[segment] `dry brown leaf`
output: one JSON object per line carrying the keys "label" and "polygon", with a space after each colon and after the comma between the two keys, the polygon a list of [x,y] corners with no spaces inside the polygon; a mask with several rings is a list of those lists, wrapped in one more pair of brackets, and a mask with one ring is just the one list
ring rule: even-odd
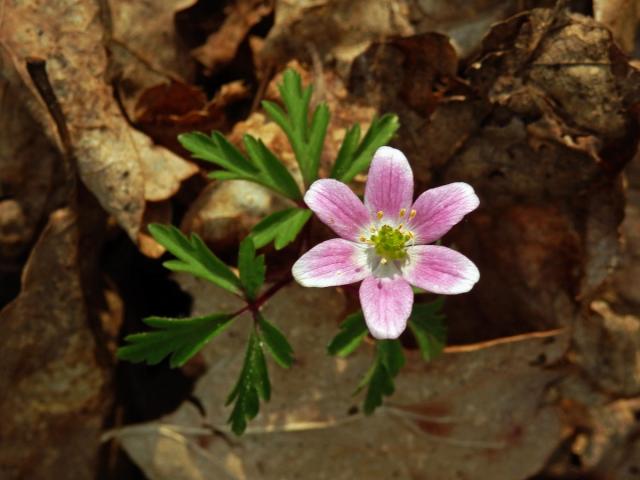
{"label": "dry brown leaf", "polygon": [[33,242],[39,225],[43,223],[50,212],[61,205],[64,194],[61,190],[60,185],[64,178],[60,178],[64,169],[64,160],[56,148],[42,133],[42,129],[29,113],[15,89],[0,75],[0,163],[0,262],[4,268],[18,270],[17,260],[24,255]]}
{"label": "dry brown leaf", "polygon": [[76,219],[68,209],[54,211],[35,246],[23,271],[22,289],[18,297],[0,312],[3,334],[0,338],[0,348],[3,354],[0,364],[0,407],[3,417],[0,427],[0,478],[14,478],[79,480],[93,477],[97,465],[98,436],[111,400],[108,393],[110,374],[105,364],[103,347],[96,344],[88,316],[79,266],[81,254],[83,262],[89,262],[86,252],[80,252]]}
{"label": "dry brown leaf", "polygon": [[76,160],[81,178],[107,211],[114,216],[132,239],[137,240],[146,200],[161,200],[169,197],[179,188],[180,182],[195,172],[196,167],[168,151],[152,145],[149,139],[129,126],[119,109],[110,86],[106,82],[108,63],[105,47],[105,30],[101,23],[102,13],[97,4],[62,1],[53,3],[40,1],[14,4],[4,3],[0,16],[0,42],[2,46],[3,73],[12,83],[15,88],[27,88],[38,98],[27,103],[49,136],[57,141],[56,131],[48,114],[36,94],[25,64],[27,58],[38,57],[46,60],[47,74],[68,128],[72,152]]}
{"label": "dry brown leaf", "polygon": [[[242,362],[242,349],[250,324],[249,318],[239,318],[236,324],[201,353],[209,368],[193,391],[207,413],[203,419],[189,403],[158,423],[128,427],[114,434],[150,479],[195,479],[212,475],[217,478],[250,479],[304,478],[312,470],[316,478],[440,478],[486,478],[521,479],[538,471],[563,436],[559,408],[546,400],[546,386],[563,374],[547,367],[560,359],[567,347],[568,335],[556,331],[449,349],[443,357],[425,366],[417,351],[407,351],[408,364],[398,378],[396,392],[387,405],[371,417],[364,417],[352,408],[362,400],[351,393],[371,361],[371,344],[347,359],[328,358],[323,345],[335,334],[345,307],[344,297],[336,291],[291,286],[283,290],[265,307],[264,314],[287,333],[296,352],[296,363],[286,372],[271,363],[270,370],[274,392],[271,402],[262,406],[261,414],[250,424],[244,437],[226,440],[208,430],[227,432],[224,399]],[[236,299],[205,283],[180,275],[180,283],[194,298],[194,314],[238,308]],[[177,449],[176,457],[168,458],[160,452]],[[319,453],[330,461],[318,462]]]}
{"label": "dry brown leaf", "polygon": [[245,38],[251,28],[272,12],[273,6],[271,1],[259,0],[236,0],[225,9],[226,17],[224,22],[218,30],[209,35],[205,43],[201,46],[193,50],[193,56],[205,67],[208,74],[213,74],[221,67],[230,62],[235,56],[238,48]]}
{"label": "dry brown leaf", "polygon": [[640,2],[637,0],[593,0],[593,11],[595,19],[601,22],[609,28],[613,33],[616,40],[622,48],[628,54],[633,54],[635,47],[635,41],[636,33],[640,19]]}
{"label": "dry brown leaf", "polygon": [[114,78],[119,97],[129,119],[135,119],[134,110],[140,94],[153,86],[173,81],[186,82],[191,80],[195,73],[195,65],[190,57],[188,48],[180,39],[175,27],[175,13],[193,6],[195,0],[175,0],[156,2],[133,2],[125,0],[107,0],[111,19],[111,32],[107,39],[112,56],[109,67],[109,75]]}
{"label": "dry brown leaf", "polygon": [[[636,146],[634,96],[628,91],[638,91],[635,73],[618,52],[605,27],[586,17],[537,9],[496,25],[485,41],[478,61],[470,67],[470,89],[446,91],[428,120],[414,112],[400,93],[383,98],[388,109],[399,112],[405,135],[398,136],[398,145],[413,162],[416,172],[428,172],[439,184],[463,180],[473,185],[481,198],[481,208],[446,239],[478,263],[484,277],[472,293],[449,302],[453,337],[471,341],[479,339],[470,319],[483,312],[486,338],[574,323],[581,305],[586,306],[614,265],[618,248],[617,229],[623,214],[623,199],[619,169],[630,160]],[[372,81],[360,95],[388,85],[392,92],[408,78],[416,85],[430,76],[400,69],[397,56],[381,57],[377,65],[373,54],[355,60],[359,72],[373,72]]]}
{"label": "dry brown leaf", "polygon": [[200,131],[208,134],[214,130],[228,130],[229,122],[225,110],[232,104],[248,97],[249,91],[243,82],[237,81],[223,85],[214,97],[209,102],[200,88],[178,82],[156,85],[142,92],[135,107],[134,117],[136,125],[156,141],[176,152],[180,152],[189,155],[182,148],[177,139],[179,134],[192,131]]}
{"label": "dry brown leaf", "polygon": [[306,59],[315,54],[324,62],[330,62],[333,58],[339,62],[338,71],[344,71],[355,57],[367,48],[370,42],[383,36],[396,35],[408,35],[414,32],[408,20],[408,10],[404,1],[366,0],[349,1],[343,0],[309,0],[293,2],[283,0],[277,2],[275,8],[275,22],[260,53],[259,64],[263,69],[272,65],[283,66],[292,59]]}

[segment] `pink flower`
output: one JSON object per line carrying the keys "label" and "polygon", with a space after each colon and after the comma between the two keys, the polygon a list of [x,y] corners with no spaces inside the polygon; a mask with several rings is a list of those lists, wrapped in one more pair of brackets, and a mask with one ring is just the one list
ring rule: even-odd
{"label": "pink flower", "polygon": [[313,183],[304,197],[306,203],[315,214],[341,237],[323,242],[304,254],[293,266],[292,273],[298,283],[307,287],[326,287],[344,285],[361,281],[359,295],[366,323],[372,335],[379,339],[397,338],[405,329],[414,301],[412,285],[437,294],[456,294],[468,292],[479,279],[480,274],[475,264],[462,254],[443,246],[429,245],[443,236],[468,213],[478,207],[479,200],[471,186],[461,181],[425,191],[413,202],[413,174],[407,159],[401,151],[388,147],[380,147],[376,152],[372,161],[365,190],[364,205],[347,185],[332,179],[322,179]]}

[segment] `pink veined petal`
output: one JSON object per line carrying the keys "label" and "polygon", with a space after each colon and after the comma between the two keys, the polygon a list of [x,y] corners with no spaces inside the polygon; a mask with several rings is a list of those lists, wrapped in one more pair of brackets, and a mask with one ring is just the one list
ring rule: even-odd
{"label": "pink veined petal", "polygon": [[329,240],[321,243],[304,254],[292,267],[293,276],[298,283],[306,287],[326,287],[344,285],[357,282],[371,274],[367,261],[366,249],[353,242],[338,238]]}
{"label": "pink veined petal", "polygon": [[412,207],[416,212],[415,216],[406,227],[415,233],[415,243],[424,244],[434,242],[443,236],[468,213],[477,208],[479,204],[479,199],[471,186],[463,182],[457,182],[428,190],[421,194],[416,200]]}
{"label": "pink veined petal", "polygon": [[439,294],[458,294],[468,292],[480,278],[480,273],[474,263],[462,254],[447,247],[432,245],[418,245],[407,248],[408,260],[406,265],[402,267],[402,275],[411,284],[428,291]]}
{"label": "pink veined petal", "polygon": [[401,276],[387,277],[378,277],[368,276],[361,284],[359,292],[361,304],[367,326],[372,335],[378,339],[391,339],[398,338],[405,329],[407,322],[412,310],[414,295],[411,287]]}
{"label": "pink veined petal", "polygon": [[371,163],[365,190],[365,205],[373,219],[380,210],[384,213],[384,218],[395,220],[399,219],[399,213],[402,208],[409,210],[413,196],[413,175],[412,170],[404,154],[399,150],[389,147],[380,147],[376,152]]}
{"label": "pink veined petal", "polygon": [[356,240],[361,235],[361,231],[369,225],[370,217],[366,209],[360,200],[346,184],[333,179],[322,179],[315,182],[311,185],[304,198],[305,202],[309,207],[320,219],[324,223],[334,230],[339,236],[349,240]]}

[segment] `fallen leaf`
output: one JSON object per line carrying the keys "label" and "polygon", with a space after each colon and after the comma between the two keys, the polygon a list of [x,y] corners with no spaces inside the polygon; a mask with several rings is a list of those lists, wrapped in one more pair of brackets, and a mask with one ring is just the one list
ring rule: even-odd
{"label": "fallen leaf", "polygon": [[0,451],[0,474],[3,478],[62,479],[80,479],[93,477],[97,465],[99,444],[98,437],[111,402],[109,391],[111,374],[101,345],[97,343],[90,325],[88,309],[85,300],[79,262],[92,262],[79,248],[79,234],[75,216],[66,208],[52,213],[24,268],[20,295],[0,312],[0,323],[4,331],[0,341],[3,359],[0,365],[0,407],[3,413],[0,432],[3,447]]}
{"label": "fallen leaf", "polygon": [[[35,57],[45,59],[47,76],[61,110],[69,138],[71,152],[76,160],[81,179],[98,199],[105,210],[112,214],[133,240],[137,240],[146,200],[159,200],[167,198],[178,190],[180,182],[197,171],[195,166],[166,150],[153,146],[148,138],[128,125],[114,98],[112,89],[107,83],[108,60],[104,40],[106,32],[101,22],[102,16],[98,5],[65,1],[52,4],[44,2],[4,5],[0,19],[3,62],[3,73],[16,89],[24,88],[35,93],[32,81],[26,69],[26,60]],[[61,145],[51,119],[37,94],[27,104],[47,135]]]}
{"label": "fallen leaf", "polygon": [[[372,358],[371,344],[347,359],[327,357],[324,345],[334,334],[345,307],[344,297],[339,292],[290,286],[279,293],[264,309],[264,315],[287,332],[295,351],[295,365],[288,371],[269,365],[275,395],[249,427],[244,437],[225,440],[227,411],[223,406],[225,393],[231,388],[241,363],[242,349],[251,321],[243,317],[201,353],[210,367],[199,381],[194,392],[207,414],[203,419],[189,403],[158,422],[128,427],[112,433],[150,479],[195,479],[207,476],[236,479],[304,477],[312,468],[318,478],[420,478],[488,478],[519,479],[537,472],[563,437],[559,408],[545,401],[545,389],[563,373],[546,368],[559,360],[568,346],[566,332],[549,332],[448,349],[444,356],[429,364],[423,364],[418,351],[408,351],[408,364],[398,378],[397,391],[387,405],[371,417],[363,417],[355,408],[361,399],[352,397],[353,388],[367,369]],[[237,308],[236,300],[203,282],[180,276],[181,285],[194,297],[193,314]],[[180,462],[159,453],[171,448],[179,449]],[[319,450],[332,461],[317,463]],[[291,315],[291,304],[296,304],[295,315]]]}
{"label": "fallen leaf", "polygon": [[192,51],[193,55],[205,68],[208,74],[213,75],[220,67],[229,63],[235,56],[239,47],[249,32],[251,28],[272,12],[273,6],[271,1],[259,0],[236,0],[225,8],[226,17],[219,29],[209,35],[205,43]]}

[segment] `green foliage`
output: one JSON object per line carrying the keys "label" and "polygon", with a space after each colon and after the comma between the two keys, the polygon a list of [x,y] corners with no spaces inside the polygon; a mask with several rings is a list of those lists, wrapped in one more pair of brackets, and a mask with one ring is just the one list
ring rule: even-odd
{"label": "green foliage", "polygon": [[376,356],[373,365],[358,386],[358,391],[367,386],[368,386],[363,405],[363,412],[368,415],[374,412],[376,408],[382,405],[383,397],[392,395],[395,389],[393,379],[399,372],[405,362],[405,358],[399,340],[378,340],[376,343]]}
{"label": "green foliage", "polygon": [[293,241],[311,217],[313,213],[309,210],[295,207],[273,213],[262,220],[254,227],[250,235],[256,247],[260,248],[274,241],[275,250],[280,250]]}
{"label": "green foliage", "polygon": [[325,102],[318,105],[314,112],[310,124],[308,119],[309,105],[313,89],[311,85],[303,89],[300,75],[293,70],[289,69],[284,72],[283,83],[279,85],[279,91],[286,111],[276,104],[269,101],[263,101],[262,106],[271,119],[280,126],[287,136],[294,152],[306,185],[310,184],[317,178],[320,159],[330,117],[330,113]]}
{"label": "green foliage", "polygon": [[251,301],[255,300],[257,293],[264,283],[266,268],[264,255],[256,256],[256,249],[251,238],[247,237],[241,242],[238,257],[238,265],[240,281],[244,290],[247,299]]}
{"label": "green foliage", "polygon": [[[406,361],[399,340],[377,340],[376,345],[376,356],[373,364],[358,386],[357,392],[368,386],[363,405],[364,414],[370,414],[382,404],[384,396],[391,396],[394,392],[394,379]],[[446,329],[444,323],[444,316],[441,311],[444,299],[440,298],[430,303],[414,304],[408,324],[416,339],[423,358],[427,361],[431,360],[441,353],[446,341]],[[363,313],[359,311],[348,316],[340,326],[340,332],[332,339],[327,348],[329,354],[345,357],[352,353],[362,342],[368,332]]]}
{"label": "green foliage", "polygon": [[192,132],[179,135],[178,139],[182,146],[191,153],[193,157],[211,162],[219,166],[222,170],[211,172],[209,176],[214,179],[223,180],[241,179],[256,182],[288,198],[295,200],[300,200],[302,195],[297,184],[289,172],[275,155],[265,146],[263,142],[249,135],[245,135],[243,139],[245,147],[249,156],[249,160],[219,132],[213,132],[210,137],[200,132]]}
{"label": "green foliage", "polygon": [[250,135],[244,135],[243,140],[246,150],[253,164],[260,170],[263,180],[263,184],[281,193],[285,196],[292,199],[301,199],[302,197],[299,187],[288,170],[281,162],[266,146],[261,140],[255,138]]}
{"label": "green foliage", "polygon": [[327,347],[327,350],[330,355],[336,355],[341,357],[345,357],[351,354],[362,342],[368,331],[367,327],[365,323],[363,313],[359,311],[348,316],[340,325],[340,331],[331,341]]}
{"label": "green foliage", "polygon": [[226,314],[214,314],[206,316],[182,319],[174,318],[150,317],[143,319],[144,323],[156,330],[128,335],[125,339],[128,344],[118,349],[117,356],[120,360],[125,360],[135,363],[145,362],[150,365],[157,364],[170,354],[170,366],[173,368],[182,366],[208,342],[224,330],[230,323],[233,317]]}
{"label": "green foliage", "polygon": [[444,323],[444,314],[441,312],[444,301],[443,297],[430,303],[422,304],[414,304],[412,313],[409,319],[409,326],[415,337],[424,360],[428,361],[438,356],[444,348],[446,341],[446,327]]}
{"label": "green foliage", "polygon": [[262,350],[260,338],[257,332],[253,331],[248,342],[244,363],[238,380],[234,388],[227,398],[226,405],[235,404],[228,421],[233,432],[237,435],[241,435],[246,429],[247,421],[252,419],[259,413],[259,400],[269,401],[271,392],[271,387],[265,358]]}
{"label": "green foliage", "polygon": [[366,169],[369,165],[376,150],[380,147],[387,144],[399,127],[398,117],[393,114],[386,114],[373,120],[363,139],[360,142],[360,126],[356,124],[348,130],[341,146],[330,176],[344,182],[349,182],[359,173]]}
{"label": "green foliage", "polygon": [[154,239],[163,246],[171,253],[177,257],[177,259],[167,261],[162,264],[169,270],[187,272],[197,277],[203,278],[228,291],[235,294],[240,294],[242,286],[238,277],[231,271],[227,265],[211,252],[199,236],[195,234],[188,237],[175,227],[170,225],[150,224],[148,228]]}
{"label": "green foliage", "polygon": [[258,323],[264,342],[268,348],[274,360],[283,368],[289,368],[293,362],[293,350],[286,338],[276,326],[266,320],[259,311],[257,314]]}

